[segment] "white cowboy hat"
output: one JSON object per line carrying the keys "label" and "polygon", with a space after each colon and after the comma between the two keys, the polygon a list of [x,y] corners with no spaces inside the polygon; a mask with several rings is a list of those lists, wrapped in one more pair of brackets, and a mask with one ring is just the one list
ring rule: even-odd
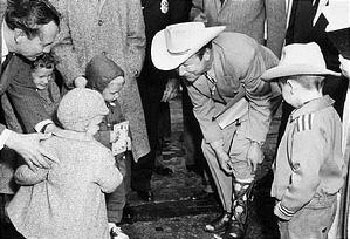
{"label": "white cowboy hat", "polygon": [[261,75],[261,78],[265,78],[266,81],[269,81],[273,78],[285,76],[298,75],[333,75],[340,76],[340,74],[333,71],[327,69],[320,47],[314,42],[303,44],[300,43],[292,44],[287,46],[283,48],[281,60],[278,66],[267,70]]}
{"label": "white cowboy hat", "polygon": [[225,26],[213,27],[205,27],[204,22],[186,22],[169,26],[159,32],[153,37],[151,49],[151,55],[152,61],[155,67],[162,70],[169,70],[177,68],[177,67],[209,42],[225,29]]}

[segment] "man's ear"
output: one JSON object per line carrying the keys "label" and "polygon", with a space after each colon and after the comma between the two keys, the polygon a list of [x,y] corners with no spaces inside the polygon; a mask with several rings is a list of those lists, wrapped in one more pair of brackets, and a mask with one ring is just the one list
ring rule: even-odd
{"label": "man's ear", "polygon": [[206,50],[203,57],[206,61],[209,61],[211,58],[211,49],[210,48],[206,48]]}
{"label": "man's ear", "polygon": [[290,89],[290,94],[294,94],[294,93],[296,86],[296,82],[291,80],[287,80],[287,83]]}
{"label": "man's ear", "polygon": [[27,37],[27,36],[25,32],[21,29],[19,28],[15,28],[14,31],[14,39],[15,43],[17,43],[24,37],[28,38]]}

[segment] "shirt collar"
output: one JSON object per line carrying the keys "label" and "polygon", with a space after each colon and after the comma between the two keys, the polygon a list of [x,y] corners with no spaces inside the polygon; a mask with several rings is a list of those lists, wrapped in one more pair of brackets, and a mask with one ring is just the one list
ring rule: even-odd
{"label": "shirt collar", "polygon": [[213,65],[214,65],[212,61],[211,68],[205,72],[206,77],[210,79],[213,83],[217,83],[217,80],[216,79]]}
{"label": "shirt collar", "polygon": [[1,24],[2,24],[1,29],[1,42],[2,40],[1,49],[1,62],[3,62],[8,54],[9,53],[8,50],[5,39],[4,35],[5,21],[4,19]]}
{"label": "shirt collar", "polygon": [[73,139],[73,140],[89,142],[95,141],[97,140],[93,137],[85,134],[85,132],[80,132],[69,130],[60,129],[56,129],[52,134],[55,136],[62,138]]}
{"label": "shirt collar", "polygon": [[326,95],[321,97],[320,97],[310,101],[304,104],[301,108],[297,109],[292,112],[291,117],[294,119],[302,115],[308,114],[321,110],[325,108],[331,107],[334,103],[334,101],[330,96]]}

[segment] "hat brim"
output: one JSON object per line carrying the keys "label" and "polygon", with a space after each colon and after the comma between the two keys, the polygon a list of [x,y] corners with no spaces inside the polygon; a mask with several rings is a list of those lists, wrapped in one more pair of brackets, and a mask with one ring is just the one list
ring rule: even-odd
{"label": "hat brim", "polygon": [[170,70],[178,68],[180,64],[184,62],[191,56],[222,32],[225,28],[225,26],[221,26],[217,27],[208,27],[203,29],[200,36],[198,36],[199,39],[195,47],[193,47],[184,53],[180,54],[174,54],[170,53],[166,47],[165,36],[165,29],[160,31],[153,37],[151,49],[151,58],[154,66],[159,69],[164,70]]}
{"label": "hat brim", "polygon": [[316,68],[312,66],[298,65],[287,65],[285,66],[278,66],[267,70],[261,75],[261,79],[262,77],[264,81],[272,81],[277,80],[273,78],[275,78],[287,76],[300,75],[329,75],[340,76],[341,74],[331,70],[325,69]]}

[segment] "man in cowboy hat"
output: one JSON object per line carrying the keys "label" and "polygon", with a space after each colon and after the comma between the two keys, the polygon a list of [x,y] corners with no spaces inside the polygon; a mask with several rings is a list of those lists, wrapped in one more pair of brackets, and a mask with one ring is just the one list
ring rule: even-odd
{"label": "man in cowboy hat", "polygon": [[279,66],[266,71],[261,77],[265,78],[278,80],[284,100],[296,108],[290,115],[286,130],[282,138],[276,157],[274,179],[271,191],[271,195],[277,199],[274,212],[281,220],[279,224],[282,239],[295,238],[328,238],[327,235],[333,221],[336,209],[336,194],[343,186],[346,169],[342,152],[342,125],[339,117],[333,105],[334,101],[327,95],[322,94],[324,75],[340,75],[335,72],[327,69],[320,48],[315,42],[304,44],[294,44],[287,46],[283,49],[282,56]]}
{"label": "man in cowboy hat", "polygon": [[268,49],[261,46],[249,36],[237,33],[223,33],[224,27],[205,27],[203,22],[190,22],[170,26],[156,34],[152,43],[152,61],[157,68],[168,70],[178,68],[180,75],[186,77],[186,85],[194,107],[194,114],[198,120],[203,134],[202,149],[210,168],[224,208],[224,212],[222,216],[212,223],[206,226],[206,231],[217,232],[227,231],[221,236],[228,238],[239,238],[243,236],[246,217],[247,198],[253,181],[255,168],[262,160],[262,152],[261,147],[265,140],[268,131],[271,113],[271,104],[272,90],[270,84],[260,80],[260,75],[268,68],[276,66],[278,61],[275,55]]}

